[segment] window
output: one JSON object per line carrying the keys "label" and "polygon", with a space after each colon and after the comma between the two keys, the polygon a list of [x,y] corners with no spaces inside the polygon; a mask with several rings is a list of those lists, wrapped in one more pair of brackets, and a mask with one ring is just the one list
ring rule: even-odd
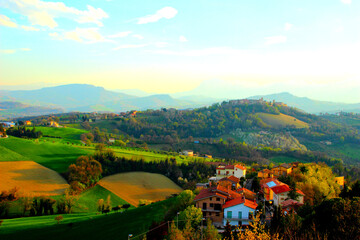
{"label": "window", "polygon": [[230,219],[232,218],[232,211],[227,211],[227,218]]}
{"label": "window", "polygon": [[216,198],[216,201],[220,201],[220,198]]}
{"label": "window", "polygon": [[227,176],[229,173],[229,171],[226,171]]}
{"label": "window", "polygon": [[234,174],[234,171],[231,173]]}
{"label": "window", "polygon": [[218,174],[220,174],[220,171],[218,171]]}
{"label": "window", "polygon": [[213,203],[210,203],[210,207],[213,207]]}
{"label": "window", "polygon": [[209,212],[209,216],[213,215],[211,214],[213,213]]}
{"label": "window", "polygon": [[210,197],[210,201],[212,201],[212,197]]}
{"label": "window", "polygon": [[238,218],[241,219],[242,219],[242,212],[240,210],[238,213]]}
{"label": "window", "polygon": [[207,208],[207,203],[203,203],[203,209],[206,210]]}
{"label": "window", "polygon": [[216,212],[216,216],[220,216],[220,213],[218,212]]}
{"label": "window", "polygon": [[253,212],[251,210],[249,213],[249,219],[253,219]]}
{"label": "window", "polygon": [[214,204],[214,210],[221,211],[222,205],[220,204]]}

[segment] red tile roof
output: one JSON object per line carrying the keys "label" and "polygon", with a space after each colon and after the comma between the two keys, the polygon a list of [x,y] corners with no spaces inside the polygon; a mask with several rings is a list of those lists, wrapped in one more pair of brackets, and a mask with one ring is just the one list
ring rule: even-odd
{"label": "red tile roof", "polygon": [[234,165],[228,165],[224,167],[226,168],[224,169],[234,169]]}
{"label": "red tile roof", "polygon": [[305,196],[305,195],[302,191],[297,189],[296,192],[301,195]]}
{"label": "red tile roof", "polygon": [[237,183],[239,183],[240,179],[236,177],[231,175],[231,176],[226,177],[231,181]]}
{"label": "red tile roof", "polygon": [[227,199],[227,196],[216,191],[213,190],[217,189],[214,187],[212,188],[204,189],[203,188],[200,192],[195,198],[194,201],[196,201],[207,198],[215,196],[216,197],[220,197],[224,199]]}
{"label": "red tile roof", "polygon": [[236,165],[235,166],[235,167],[241,169],[242,170],[246,170],[246,167],[238,164]]}
{"label": "red tile roof", "polygon": [[257,209],[255,208],[259,205],[256,202],[248,200],[243,197],[239,197],[239,198],[234,199],[226,202],[224,206],[223,204],[223,209],[238,205],[243,204],[248,207],[253,209]]}
{"label": "red tile roof", "polygon": [[286,201],[282,202],[282,207],[284,208],[290,206],[295,206],[293,205],[301,206],[304,204],[302,203],[301,203],[292,199],[287,199],[289,200],[284,200]]}
{"label": "red tile roof", "polygon": [[256,193],[246,188],[241,188],[236,191],[238,192],[248,192],[248,193],[256,195]]}
{"label": "red tile roof", "polygon": [[276,194],[278,194],[290,191],[291,190],[289,186],[285,184],[277,186],[271,188],[272,191]]}

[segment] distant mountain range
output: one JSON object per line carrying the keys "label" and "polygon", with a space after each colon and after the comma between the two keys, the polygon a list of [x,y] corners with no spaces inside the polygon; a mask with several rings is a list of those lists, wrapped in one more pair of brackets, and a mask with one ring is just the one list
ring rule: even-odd
{"label": "distant mountain range", "polygon": [[[219,89],[219,81],[215,80],[206,82],[190,91],[173,94],[156,94],[152,95],[143,91],[135,89],[121,90],[117,90],[111,91],[104,88],[86,84],[73,84],[50,87],[34,90],[17,90],[13,91],[5,90],[0,90],[0,104],[2,101],[4,107],[0,108],[0,115],[10,117],[33,115],[74,111],[89,112],[93,111],[114,112],[165,108],[175,108],[180,109],[195,108],[213,104],[225,100],[245,98],[245,91],[240,91],[236,87],[232,88],[228,85],[223,86],[226,89]],[[360,113],[360,104],[348,104],[314,100],[304,97],[298,97],[286,92],[266,95],[258,95],[247,98],[252,99],[263,99],[269,101],[283,102],[290,106],[297,108],[310,113],[332,113],[341,111],[354,112]],[[211,97],[212,95],[217,96],[219,92],[228,91],[228,97],[220,98]]]}

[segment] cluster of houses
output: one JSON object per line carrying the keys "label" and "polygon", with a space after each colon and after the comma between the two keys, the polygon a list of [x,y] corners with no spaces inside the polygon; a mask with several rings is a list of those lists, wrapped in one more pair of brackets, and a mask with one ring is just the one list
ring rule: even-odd
{"label": "cluster of houses", "polygon": [[284,214],[286,214],[291,211],[296,211],[304,202],[304,193],[297,189],[294,190],[298,196],[297,200],[289,198],[289,194],[292,190],[287,184],[280,182],[277,178],[280,176],[285,176],[291,173],[296,164],[282,164],[270,170],[268,169],[263,170],[258,173],[261,189],[258,194],[244,187],[241,183],[244,183],[246,176],[246,167],[240,164],[234,165],[218,166],[216,169],[216,176],[211,178],[208,184],[198,184],[197,186],[200,191],[198,195],[194,199],[196,207],[201,209],[205,218],[210,218],[215,226],[220,227],[224,227],[228,221],[230,225],[237,225],[241,226],[249,224],[257,210],[259,201],[271,205],[280,206]]}

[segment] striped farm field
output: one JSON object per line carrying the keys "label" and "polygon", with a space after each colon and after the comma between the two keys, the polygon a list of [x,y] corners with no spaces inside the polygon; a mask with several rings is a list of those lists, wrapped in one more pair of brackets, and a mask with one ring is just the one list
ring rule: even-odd
{"label": "striped farm field", "polygon": [[19,193],[24,195],[33,196],[48,196],[64,194],[65,191],[69,186],[64,178],[61,177],[58,173],[39,164],[32,161],[17,161],[15,162],[0,162],[0,174],[1,178],[0,185],[0,191],[6,191],[16,187],[19,189]]}
{"label": "striped farm field", "polygon": [[122,173],[109,176],[104,178],[100,180],[98,184],[107,189],[118,196],[122,199],[134,206],[138,206],[140,200],[157,201],[166,199],[166,197],[176,193],[180,193],[182,190],[181,188],[168,178],[163,175],[159,174],[150,173],[142,172],[132,172],[128,173]]}
{"label": "striped farm field", "polygon": [[260,118],[267,124],[273,127],[284,127],[292,125],[296,127],[297,128],[309,128],[308,123],[302,121],[291,116],[280,113],[279,115],[272,114],[266,113],[257,113],[256,115]]}

